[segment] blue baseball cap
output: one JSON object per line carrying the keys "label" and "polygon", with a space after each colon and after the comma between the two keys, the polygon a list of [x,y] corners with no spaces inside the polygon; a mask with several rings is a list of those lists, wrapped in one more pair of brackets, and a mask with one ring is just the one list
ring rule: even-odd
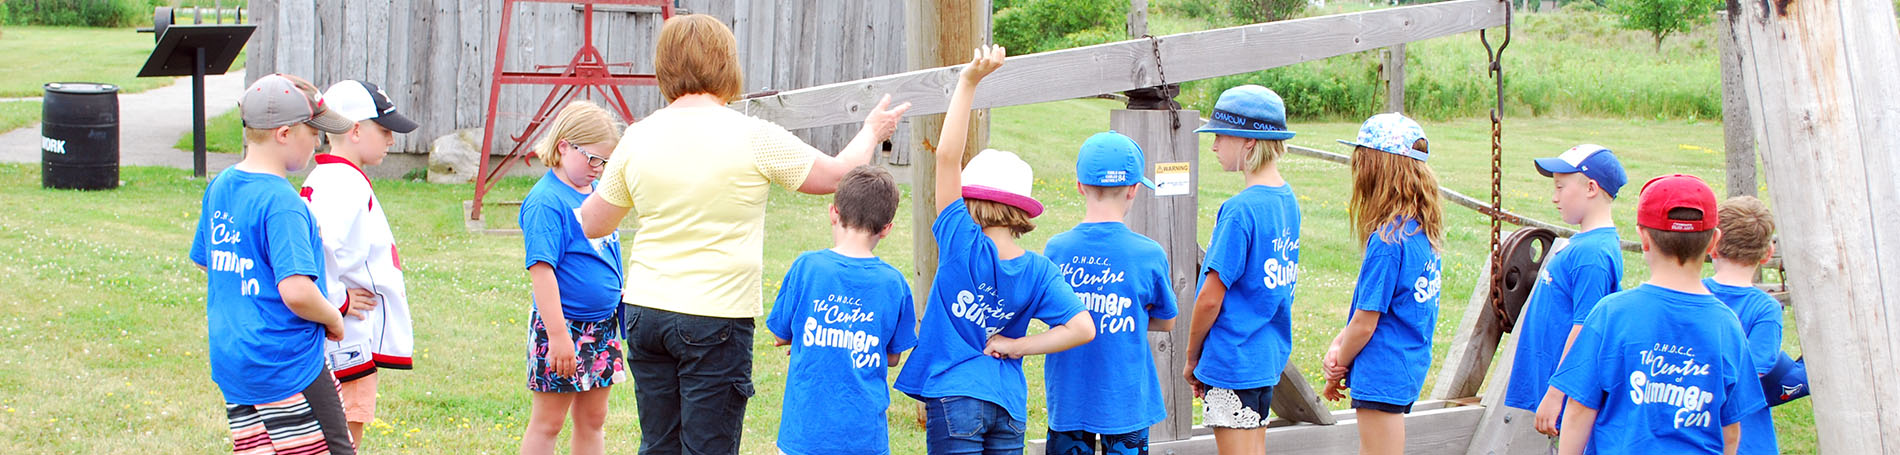
{"label": "blue baseball cap", "polygon": [[1549,177],[1559,173],[1580,173],[1594,181],[1613,199],[1617,196],[1619,189],[1627,183],[1627,176],[1622,166],[1611,150],[1597,144],[1582,144],[1571,148],[1555,158],[1540,158],[1533,160],[1537,169],[1543,176]]}
{"label": "blue baseball cap", "polygon": [[1371,149],[1407,157],[1423,162],[1427,161],[1429,154],[1425,151],[1415,149],[1414,144],[1419,141],[1428,141],[1419,123],[1403,115],[1395,112],[1374,115],[1366,120],[1358,131],[1356,139],[1352,141],[1338,140],[1342,144]]}
{"label": "blue baseball cap", "polygon": [[1152,188],[1156,185],[1143,174],[1145,160],[1142,151],[1136,142],[1124,135],[1112,130],[1092,135],[1081,146],[1076,165],[1077,179],[1079,183],[1094,186],[1117,187],[1141,184]]}
{"label": "blue baseball cap", "polygon": [[1294,137],[1295,133],[1286,129],[1284,100],[1270,89],[1257,85],[1240,85],[1229,89],[1221,94],[1207,123],[1194,131],[1198,133],[1210,133],[1262,140],[1285,140]]}

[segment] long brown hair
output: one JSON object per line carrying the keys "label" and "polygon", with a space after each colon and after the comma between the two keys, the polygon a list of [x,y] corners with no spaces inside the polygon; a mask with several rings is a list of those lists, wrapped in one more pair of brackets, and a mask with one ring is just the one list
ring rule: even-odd
{"label": "long brown hair", "polygon": [[[1353,175],[1352,194],[1349,205],[1349,213],[1356,238],[1368,239],[1375,234],[1388,243],[1395,243],[1398,235],[1411,234],[1395,232],[1402,228],[1401,220],[1408,218],[1416,220],[1435,250],[1441,250],[1444,243],[1444,227],[1441,201],[1434,172],[1423,162],[1412,158],[1363,147],[1357,147],[1351,159]],[[1425,142],[1421,140],[1413,147],[1425,152]]]}

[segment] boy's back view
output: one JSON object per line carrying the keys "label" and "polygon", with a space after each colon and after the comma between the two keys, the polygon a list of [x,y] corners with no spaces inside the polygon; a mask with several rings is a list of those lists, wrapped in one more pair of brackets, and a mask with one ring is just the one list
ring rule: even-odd
{"label": "boy's back view", "polygon": [[211,376],[223,394],[236,453],[355,453],[345,425],[336,383],[324,362],[323,341],[343,337],[341,311],[329,304],[318,285],[324,278],[323,249],[312,216],[284,174],[308,164],[320,131],[336,133],[347,131],[353,123],[326,108],[313,85],[282,75],[268,75],[248,87],[240,101],[246,147],[244,160],[218,174],[207,188],[189,257],[208,272],[206,305]]}
{"label": "boy's back view", "polygon": [[[1722,237],[1717,245],[1714,260],[1715,276],[1702,280],[1713,294],[1733,311],[1741,324],[1749,342],[1748,355],[1754,373],[1759,376],[1771,373],[1785,356],[1781,351],[1783,328],[1782,307],[1779,301],[1752,285],[1758,268],[1773,255],[1772,238],[1775,228],[1773,216],[1763,202],[1750,196],[1736,196],[1722,203],[1719,213]],[[1743,434],[1738,454],[1745,455],[1779,454],[1777,439],[1771,412],[1768,407],[1744,417],[1742,424]],[[1764,384],[1764,393],[1780,393],[1779,387],[1770,388],[1770,382]]]}
{"label": "boy's back view", "polygon": [[1550,383],[1568,397],[1560,453],[1732,453],[1742,434],[1738,421],[1766,406],[1746,353],[1747,340],[1732,311],[1711,295],[1700,280],[1701,263],[1718,236],[1715,195],[1699,178],[1678,174],[1654,178],[1642,189],[1638,216],[1650,278],[1642,286],[1605,297],[1588,316],[1569,353]]}
{"label": "boy's back view", "polygon": [[1129,229],[1123,221],[1140,185],[1153,185],[1143,175],[1144,159],[1135,141],[1113,131],[1093,135],[1083,143],[1077,159],[1078,190],[1084,195],[1086,211],[1081,224],[1048,240],[1046,256],[1056,264],[1096,322],[1097,337],[1091,342],[1066,351],[1049,354],[1044,369],[1049,411],[1049,454],[1094,453],[1093,442],[1099,435],[1105,454],[1145,453],[1148,427],[1166,418],[1157,372],[1147,339],[1147,330],[1168,331],[1177,312],[1166,253],[1158,243]]}
{"label": "boy's back view", "polygon": [[841,181],[831,211],[835,248],[807,252],[799,256],[787,272],[766,323],[778,340],[777,345],[792,345],[777,448],[789,455],[854,454],[889,454],[886,413],[891,389],[886,385],[887,369],[917,342],[913,298],[904,274],[872,254],[877,242],[890,232],[900,196],[889,172],[870,164],[851,170]]}

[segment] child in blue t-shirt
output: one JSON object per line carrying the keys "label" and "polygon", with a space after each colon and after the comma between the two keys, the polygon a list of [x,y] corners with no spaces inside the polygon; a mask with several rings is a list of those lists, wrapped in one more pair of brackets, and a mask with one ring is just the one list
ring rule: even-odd
{"label": "child in blue t-shirt", "polygon": [[1568,397],[1559,448],[1561,454],[1610,453],[1734,453],[1744,434],[1739,421],[1766,408],[1754,367],[1748,357],[1749,342],[1734,312],[1711,295],[1700,279],[1703,257],[1712,252],[1719,218],[1713,191],[1697,177],[1677,174],[1654,178],[1640,190],[1638,217],[1645,260],[1652,274],[1643,285],[1605,297],[1588,316],[1568,355],[1549,383]]}
{"label": "child in blue t-shirt", "polygon": [[[1724,201],[1718,208],[1720,237],[1716,244],[1714,258],[1715,275],[1702,281],[1715,297],[1735,313],[1748,340],[1748,360],[1756,377],[1771,373],[1784,356],[1781,350],[1783,331],[1782,306],[1776,299],[1754,286],[1757,269],[1767,262],[1774,253],[1773,238],[1775,223],[1772,214],[1763,202],[1751,196],[1737,196]],[[1741,438],[1737,454],[1744,455],[1779,454],[1771,409],[1765,408],[1744,417],[1741,423]],[[1777,389],[1763,388],[1762,393],[1780,393]]]}
{"label": "child in blue t-shirt", "polygon": [[1554,190],[1552,199],[1565,223],[1580,226],[1580,232],[1570,238],[1568,245],[1550,254],[1525,305],[1505,400],[1506,406],[1535,412],[1534,429],[1554,438],[1564,401],[1563,395],[1546,384],[1580,329],[1583,319],[1602,297],[1621,290],[1623,260],[1611,210],[1612,203],[1627,179],[1620,163],[1610,150],[1594,144],[1583,144],[1571,148],[1557,157],[1536,159],[1534,163],[1539,173],[1552,178]]}
{"label": "child in blue t-shirt", "polygon": [[862,165],[847,173],[840,181],[830,212],[834,248],[802,253],[787,271],[766,323],[778,346],[792,346],[777,442],[779,452],[792,455],[844,454],[889,455],[886,409],[890,403],[887,373],[917,341],[913,299],[905,275],[873,254],[876,245],[891,231],[900,196],[891,174],[877,165]]}
{"label": "child in blue t-shirt", "polygon": [[1146,331],[1171,331],[1176,310],[1167,255],[1158,243],[1131,230],[1123,222],[1141,185],[1154,185],[1143,176],[1144,158],[1138,145],[1128,137],[1112,131],[1094,134],[1082,144],[1077,160],[1077,189],[1084,196],[1086,210],[1081,224],[1048,240],[1046,255],[1054,261],[1096,322],[1097,336],[1093,341],[1073,349],[1048,355],[1044,369],[1049,418],[1048,454],[1092,454],[1099,435],[1105,454],[1146,454],[1149,427],[1167,418],[1157,374]]}
{"label": "child in blue t-shirt", "polygon": [[[1034,228],[1030,219],[1042,213],[1042,205],[1031,196],[1033,172],[1028,164],[1009,151],[985,150],[963,165],[962,160],[973,94],[978,82],[1003,64],[1004,49],[993,45],[977,49],[977,55],[963,70],[946,112],[936,154],[936,205],[940,211],[931,231],[938,245],[939,261],[919,330],[919,345],[895,382],[895,388],[925,403],[928,451],[933,454],[1020,451],[1027,418],[1027,388],[1021,357],[1058,352],[1089,342],[1095,335],[1093,320],[1053,262],[1018,245],[1014,239]],[[1050,324],[1048,331],[1026,336],[1031,318]]]}
{"label": "child in blue t-shirt", "polygon": [[274,447],[278,452],[351,454],[355,452],[334,378],[325,361],[323,342],[343,339],[343,310],[330,304],[321,285],[325,276],[322,241],[310,212],[285,174],[307,166],[322,132],[343,133],[356,123],[324,107],[316,87],[295,76],[276,74],[261,77],[246,89],[240,101],[246,153],[241,162],[215,175],[205,192],[189,258],[208,274],[206,302],[211,376],[223,395],[235,452]]}
{"label": "child in blue t-shirt", "polygon": [[588,239],[583,232],[578,212],[620,139],[620,124],[611,113],[589,101],[575,101],[562,108],[547,133],[535,146],[535,152],[550,169],[529,192],[521,206],[518,224],[523,232],[526,266],[533,290],[527,359],[528,388],[533,394],[529,422],[522,440],[522,453],[552,453],[556,439],[570,414],[575,424],[570,444],[574,453],[598,453],[605,444],[604,425],[611,386],[626,380],[618,313],[622,280],[619,233]]}
{"label": "child in blue t-shirt", "polygon": [[1243,453],[1262,453],[1273,387],[1278,384],[1291,350],[1291,308],[1299,258],[1301,215],[1294,193],[1277,168],[1277,159],[1285,154],[1284,142],[1296,134],[1286,129],[1284,100],[1272,90],[1256,85],[1243,85],[1225,90],[1218,99],[1209,123],[1195,131],[1216,134],[1212,149],[1224,171],[1244,173],[1246,187],[1221,204],[1201,272],[1191,324],[1184,377],[1204,403],[1204,424],[1213,429],[1218,446]]}
{"label": "child in blue t-shirt", "polygon": [[1439,248],[1443,245],[1444,225],[1436,178],[1426,163],[1431,149],[1420,125],[1397,112],[1372,116],[1362,126],[1354,142],[1340,141],[1355,147],[1351,160],[1353,188],[1349,209],[1355,236],[1365,238],[1364,255],[1346,325],[1333,340],[1322,360],[1327,380],[1323,395],[1330,400],[1342,400],[1341,390],[1351,389],[1351,405],[1357,412],[1361,454],[1401,454],[1405,445],[1404,417],[1418,397],[1431,362],[1432,341],[1439,308],[1440,280]]}

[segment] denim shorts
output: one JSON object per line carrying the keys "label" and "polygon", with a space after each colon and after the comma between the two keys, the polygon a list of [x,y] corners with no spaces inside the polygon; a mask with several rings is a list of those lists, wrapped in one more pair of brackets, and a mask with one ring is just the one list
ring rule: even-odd
{"label": "denim shorts", "polygon": [[934,398],[923,398],[926,410],[927,449],[930,455],[958,454],[1007,455],[1021,455],[1024,450],[1024,433],[1027,422],[1013,418],[1001,405],[970,397],[953,396]]}
{"label": "denim shorts", "polygon": [[1264,428],[1268,421],[1273,386],[1237,390],[1211,387],[1203,395],[1204,408],[1203,417],[1206,426],[1214,428],[1241,429],[1251,429]]}

